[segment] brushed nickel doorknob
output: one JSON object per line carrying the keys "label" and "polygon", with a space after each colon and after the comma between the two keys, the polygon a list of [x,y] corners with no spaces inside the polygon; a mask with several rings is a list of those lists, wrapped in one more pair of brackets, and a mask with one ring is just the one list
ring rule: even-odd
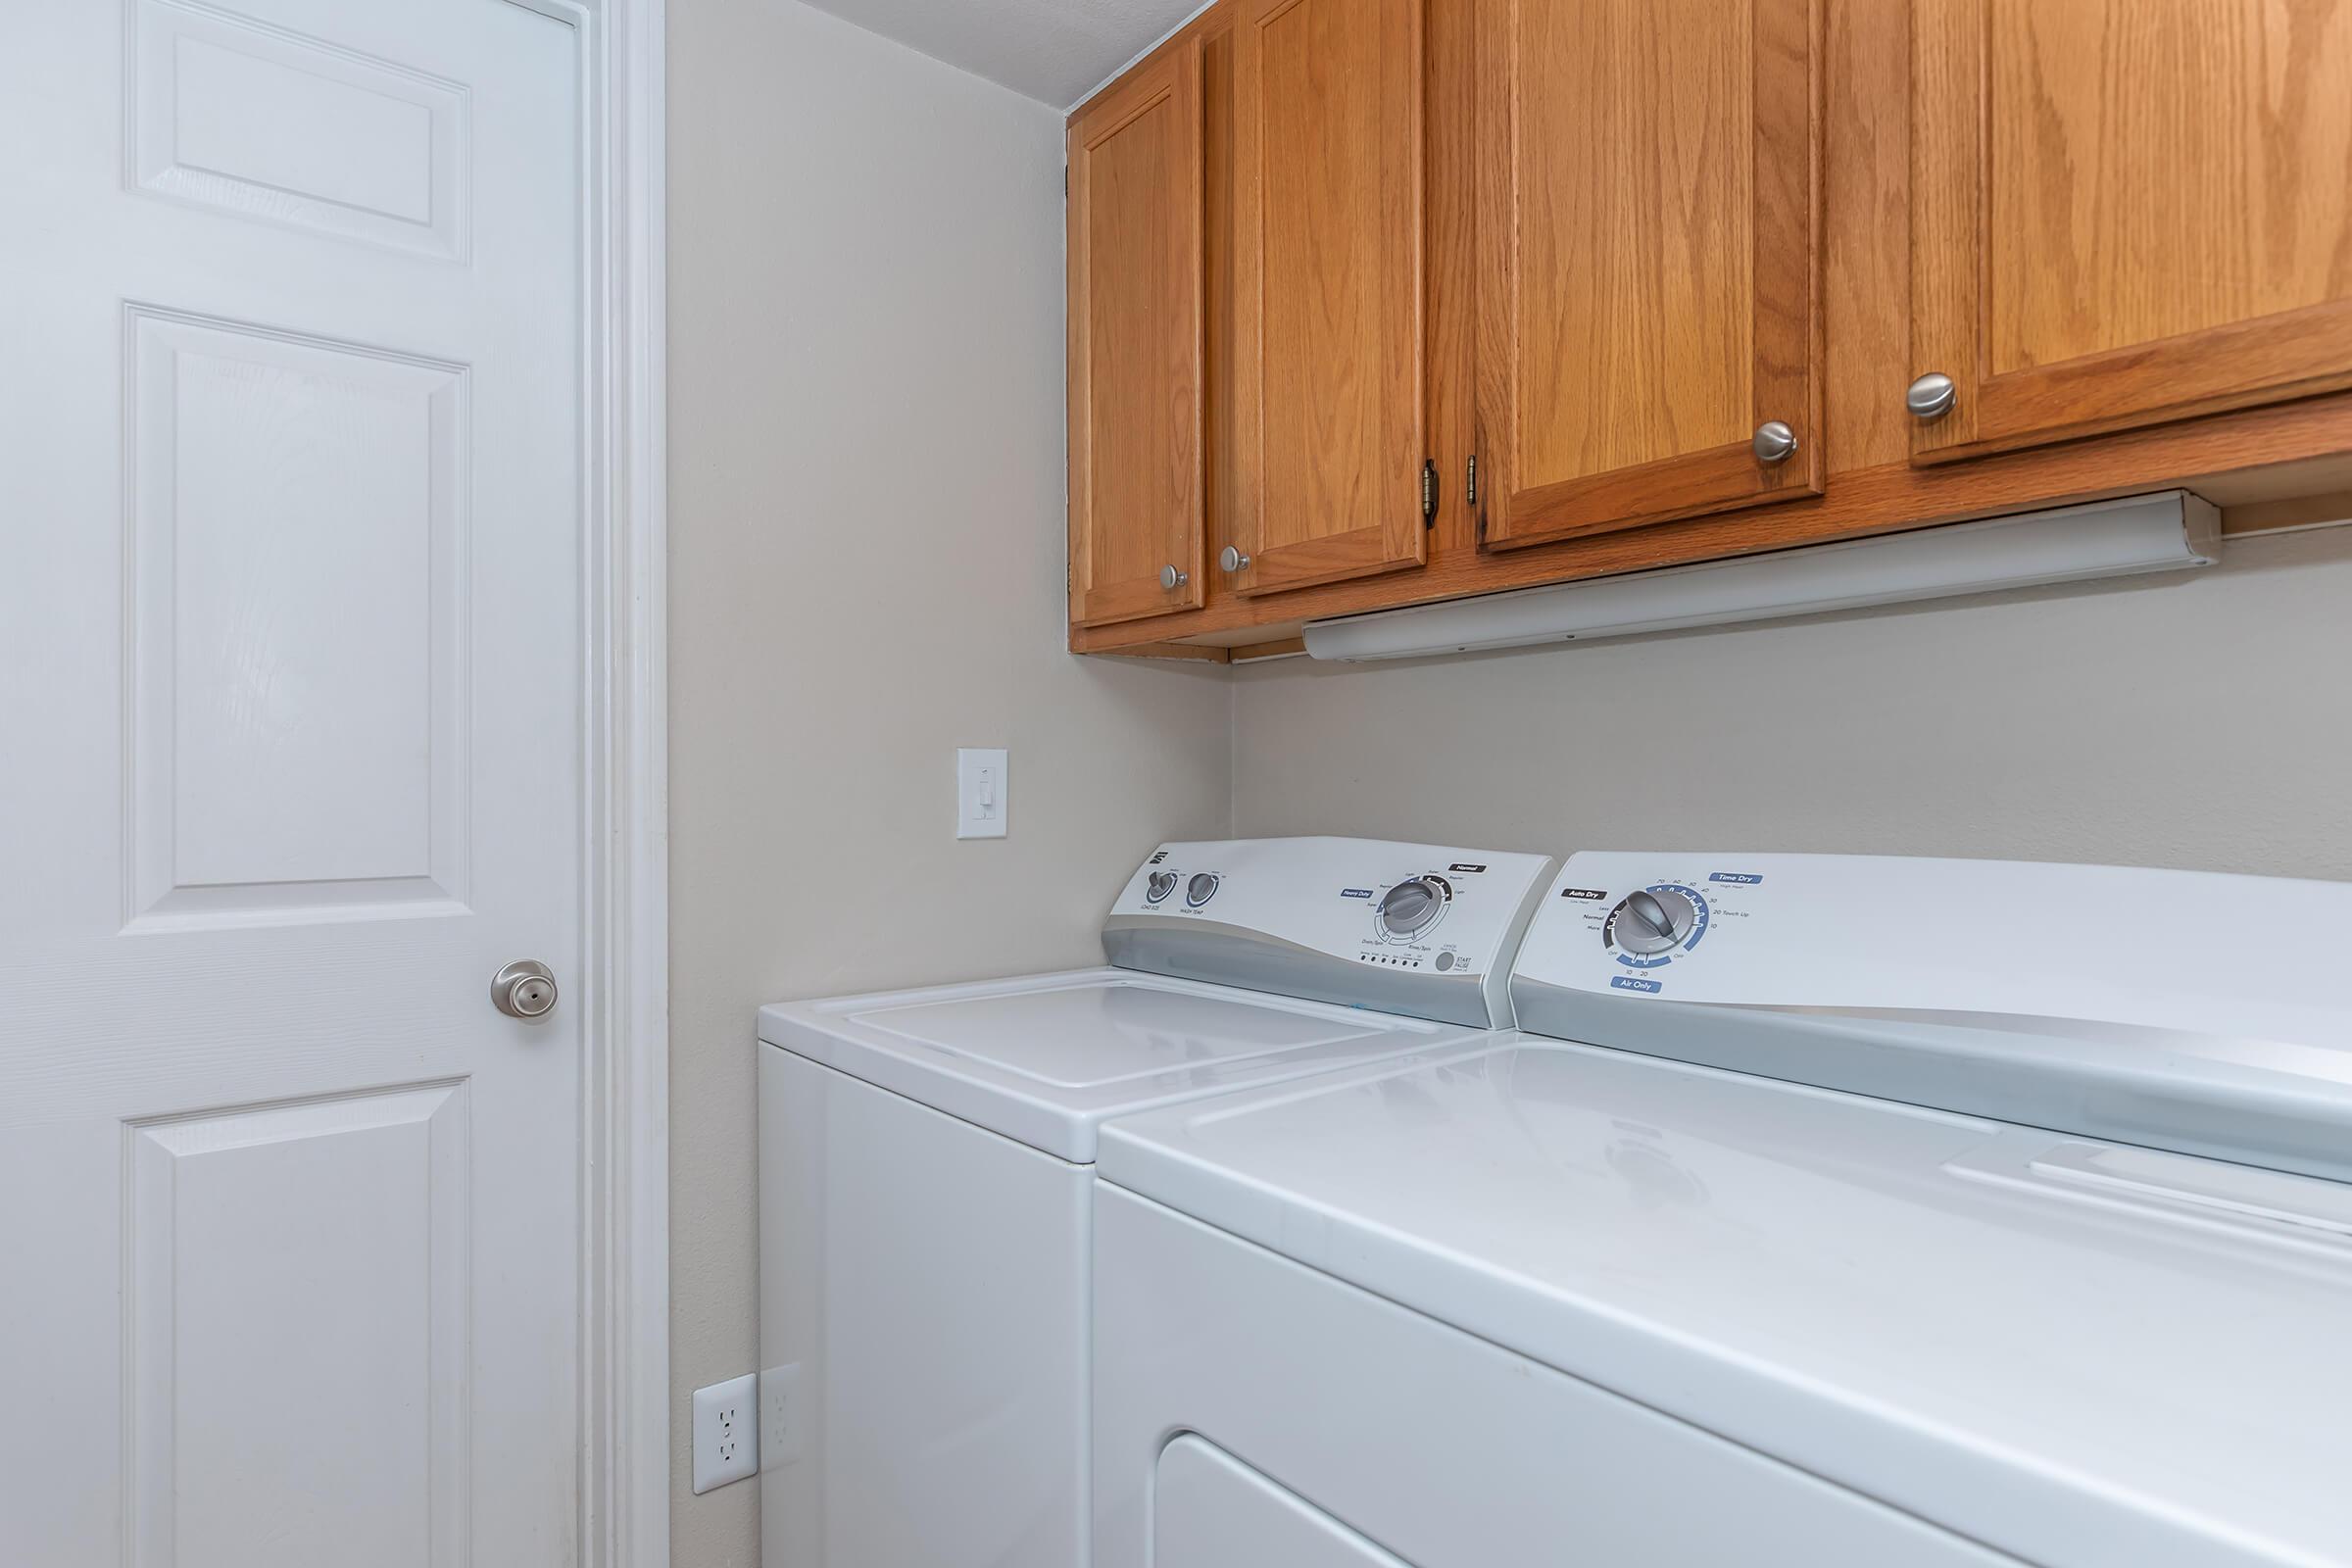
{"label": "brushed nickel doorknob", "polygon": [[1784,421],[1770,420],[1759,425],[1754,433],[1751,449],[1758,463],[1770,466],[1786,462],[1798,448],[1798,439],[1792,428]]}
{"label": "brushed nickel doorknob", "polygon": [[1172,564],[1163,566],[1159,573],[1159,581],[1162,589],[1172,591],[1189,583],[1189,574]]}
{"label": "brushed nickel doorknob", "polygon": [[552,1010],[558,999],[558,988],[552,971],[543,963],[533,959],[519,959],[505,965],[493,978],[491,994],[495,1005],[502,1013],[523,1020],[537,1019]]}
{"label": "brushed nickel doorknob", "polygon": [[1907,412],[1922,422],[1930,422],[1947,414],[1956,404],[1957,388],[1951,377],[1940,372],[1930,372],[1919,377],[1907,388],[1905,403]]}
{"label": "brushed nickel doorknob", "polygon": [[1233,573],[1248,567],[1252,560],[1250,555],[1240,552],[1235,546],[1228,544],[1221,552],[1219,558],[1219,566],[1228,573]]}

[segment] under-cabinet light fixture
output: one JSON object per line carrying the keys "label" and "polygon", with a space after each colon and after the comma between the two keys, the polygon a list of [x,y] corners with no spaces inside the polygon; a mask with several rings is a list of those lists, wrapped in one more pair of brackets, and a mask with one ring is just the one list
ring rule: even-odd
{"label": "under-cabinet light fixture", "polygon": [[1309,623],[1304,630],[1305,651],[1315,659],[1359,662],[1629,636],[2056,583],[2208,566],[2220,557],[2220,513],[2210,502],[2177,490],[1736,559],[1574,582]]}

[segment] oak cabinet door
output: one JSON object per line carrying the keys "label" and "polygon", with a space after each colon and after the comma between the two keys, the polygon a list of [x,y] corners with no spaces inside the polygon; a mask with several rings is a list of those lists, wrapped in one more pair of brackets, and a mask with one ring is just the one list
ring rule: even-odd
{"label": "oak cabinet door", "polygon": [[1068,203],[1070,614],[1073,625],[1104,624],[1200,607],[1202,598],[1202,126],[1200,43],[1193,39],[1144,67],[1083,110],[1070,126]]}
{"label": "oak cabinet door", "polygon": [[1930,461],[2118,429],[2352,385],[2352,3],[2320,0],[1914,0],[1913,372],[1949,377],[1949,399],[1930,399],[1914,431],[1914,458]]}
{"label": "oak cabinet door", "polygon": [[1476,140],[1480,240],[1478,442],[1485,543],[1504,549],[1819,493],[1823,480],[1817,0],[1478,0],[1480,63]]}
{"label": "oak cabinet door", "polygon": [[1422,319],[1422,0],[1239,0],[1234,46],[1234,514],[1219,569],[1240,593],[1261,594],[1414,566],[1425,561],[1421,476],[1425,456]]}

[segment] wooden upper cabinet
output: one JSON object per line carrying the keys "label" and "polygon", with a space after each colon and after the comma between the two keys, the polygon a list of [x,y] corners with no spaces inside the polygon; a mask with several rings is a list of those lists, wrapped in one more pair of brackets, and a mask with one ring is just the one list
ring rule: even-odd
{"label": "wooden upper cabinet", "polygon": [[[1516,547],[1817,493],[1824,482],[1818,0],[1478,0],[1478,451],[1483,535],[1489,547]],[[1794,450],[1771,455],[1783,426]]]}
{"label": "wooden upper cabinet", "polygon": [[1234,550],[1217,567],[1242,594],[1265,593],[1377,573],[1424,562],[1422,469],[1427,454],[1424,423],[1422,224],[1422,0],[1237,0],[1233,53],[1233,511],[1226,531]]}
{"label": "wooden upper cabinet", "polygon": [[1202,286],[1202,123],[1200,57],[1198,39],[1175,46],[1089,104],[1070,123],[1068,200],[1070,618],[1075,625],[1104,624],[1199,607],[1203,603]]}
{"label": "wooden upper cabinet", "polygon": [[2318,0],[1914,0],[1913,373],[1948,375],[1954,391],[1949,412],[1914,427],[1914,455],[1924,461],[2009,448],[2352,386],[2352,6]]}

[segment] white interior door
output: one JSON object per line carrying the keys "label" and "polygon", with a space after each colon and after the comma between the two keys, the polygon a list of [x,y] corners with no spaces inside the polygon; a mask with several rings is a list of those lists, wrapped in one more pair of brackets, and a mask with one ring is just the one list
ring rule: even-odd
{"label": "white interior door", "polygon": [[[576,1463],[582,812],[580,39],[565,22],[506,0],[8,0],[0,9],[0,1562],[31,1568],[454,1568],[559,1564],[571,1558]],[[537,1023],[492,1009],[491,974],[515,957],[545,959],[567,995]]]}

